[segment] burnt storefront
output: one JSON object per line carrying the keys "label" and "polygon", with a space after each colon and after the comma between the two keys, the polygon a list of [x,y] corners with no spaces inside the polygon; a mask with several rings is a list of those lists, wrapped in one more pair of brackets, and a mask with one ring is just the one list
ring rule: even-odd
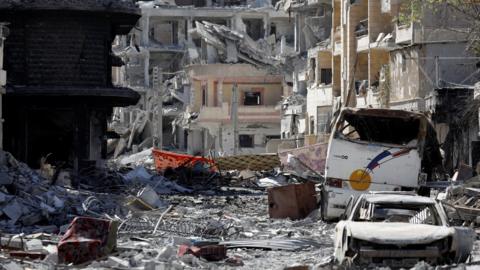
{"label": "burnt storefront", "polygon": [[62,163],[77,170],[85,164],[92,164],[106,157],[107,122],[113,107],[132,105],[138,101],[139,95],[131,89],[114,87],[111,81],[112,65],[119,64],[112,52],[112,42],[116,35],[126,35],[136,23],[140,16],[133,1],[101,0],[7,0],[0,2],[0,21],[9,22],[10,33],[5,42],[4,68],[7,72],[6,96],[3,101],[4,122],[4,148],[34,168],[39,166],[39,159],[50,154],[51,161]]}

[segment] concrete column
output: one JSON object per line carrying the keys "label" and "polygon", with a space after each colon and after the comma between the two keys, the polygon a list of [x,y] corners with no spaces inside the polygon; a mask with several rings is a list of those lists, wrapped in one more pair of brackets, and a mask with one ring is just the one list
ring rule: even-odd
{"label": "concrete column", "polygon": [[150,65],[150,53],[148,50],[145,52],[144,61],[144,86],[145,88],[149,88],[150,86],[150,77],[149,73]]}
{"label": "concrete column", "polygon": [[187,20],[187,40],[190,42],[192,42],[192,38],[190,34],[190,30],[191,30],[193,26],[192,27],[193,22],[192,18],[191,18]]}
{"label": "concrete column", "polygon": [[3,69],[3,55],[4,41],[8,32],[8,30],[4,25],[0,23],[0,149],[3,149],[3,124],[4,120],[2,114],[3,109],[2,106],[2,95],[5,94],[5,89],[4,87],[6,83],[6,73]]}
{"label": "concrete column", "polygon": [[149,43],[150,22],[150,17],[148,13],[148,11],[146,15],[145,14],[141,22],[142,24],[142,46],[148,47]]}
{"label": "concrete column", "polygon": [[185,34],[185,25],[187,22],[187,21],[183,19],[176,21],[178,22],[177,33],[178,40],[177,44],[181,45],[185,44],[186,39],[187,41],[187,37]]}
{"label": "concrete column", "polygon": [[270,34],[269,31],[270,33],[270,27],[271,23],[270,22],[270,18],[268,14],[267,14],[263,16],[264,28],[265,32],[264,30],[264,38],[267,39]]}
{"label": "concrete column", "polygon": [[299,52],[300,50],[300,38],[301,34],[300,25],[299,15],[297,14],[295,14],[294,23],[294,43],[295,51]]}

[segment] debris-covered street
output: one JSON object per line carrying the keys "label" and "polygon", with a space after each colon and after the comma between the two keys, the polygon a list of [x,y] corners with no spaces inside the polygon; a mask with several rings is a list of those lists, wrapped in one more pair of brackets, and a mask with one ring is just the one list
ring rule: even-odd
{"label": "debris-covered street", "polygon": [[0,270],[46,269],[278,269],[283,270],[350,269],[480,269],[480,6],[478,1],[426,0],[0,0]]}
{"label": "debris-covered street", "polygon": [[[2,253],[0,259],[5,269],[50,269],[74,263],[79,267],[93,269],[156,269],[190,269],[234,268],[243,269],[313,269],[336,268],[333,259],[335,222],[322,222],[319,210],[314,210],[303,219],[272,219],[269,215],[269,203],[266,185],[275,186],[288,178],[284,176],[261,178],[262,174],[246,180],[235,176],[221,182],[212,181],[205,186],[194,185],[182,186],[140,166],[132,170],[125,167],[116,174],[116,182],[108,187],[108,194],[105,186],[85,186],[80,189],[72,189],[66,178],[55,185],[2,151],[2,164],[0,171],[9,175],[11,182],[2,184]],[[90,217],[117,224],[115,227],[89,232],[88,227],[73,229],[76,225],[68,225],[73,216]],[[476,240],[471,259],[471,269],[475,268],[480,258],[480,241]],[[128,165],[144,163],[148,169],[152,161],[149,157],[140,159],[130,158]],[[101,253],[93,252],[94,241],[101,241]],[[111,236],[116,246],[105,246]],[[75,246],[68,245],[69,240],[80,241]],[[453,266],[446,266],[441,269],[458,269]]]}

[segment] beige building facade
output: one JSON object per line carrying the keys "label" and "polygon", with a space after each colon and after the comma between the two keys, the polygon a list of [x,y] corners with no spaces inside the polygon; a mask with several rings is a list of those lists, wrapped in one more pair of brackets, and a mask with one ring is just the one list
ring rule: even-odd
{"label": "beige building facade", "polygon": [[365,108],[387,108],[426,112],[431,114],[435,114],[435,98],[438,89],[453,88],[471,88],[479,80],[476,63],[480,60],[467,49],[468,41],[465,33],[470,24],[454,10],[441,6],[436,10],[424,10],[422,18],[419,22],[401,23],[399,14],[405,10],[402,0],[359,0],[353,1],[333,0],[324,2],[326,9],[331,9],[331,37],[307,49],[308,55],[305,76],[307,87],[305,145],[328,140],[329,127],[335,111],[343,106]]}

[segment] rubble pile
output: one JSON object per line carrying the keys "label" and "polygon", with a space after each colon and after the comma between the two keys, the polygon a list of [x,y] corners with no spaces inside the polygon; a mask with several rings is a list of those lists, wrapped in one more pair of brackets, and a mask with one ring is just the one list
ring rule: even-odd
{"label": "rubble pile", "polygon": [[478,181],[478,177],[474,177],[462,185],[452,186],[447,189],[445,204],[455,209],[456,210],[450,212],[450,217],[458,223],[462,223],[465,225],[469,225],[476,226],[480,225],[480,189],[476,187],[478,187],[480,183]]}
{"label": "rubble pile", "polygon": [[11,154],[0,151],[0,199],[1,205],[0,226],[3,231],[18,231],[18,226],[31,226],[35,224],[40,223],[48,218],[53,220],[57,219],[59,221],[65,218],[63,216],[67,211],[65,201],[66,195],[62,189],[58,187],[49,188],[46,186],[47,180],[31,169],[25,164],[17,161]]}
{"label": "rubble pile", "polygon": [[[147,158],[146,154],[124,156],[120,160],[129,160],[122,168],[102,174],[114,178],[117,182],[107,182],[117,188],[110,188],[101,184],[94,186],[83,184],[76,190],[53,183],[13,158],[10,154],[2,152],[2,165],[0,171],[8,176],[11,181],[2,184],[0,227],[3,234],[0,238],[0,264],[6,269],[46,268],[74,266],[91,269],[158,269],[201,269],[205,268],[270,269],[318,269],[334,267],[333,254],[335,223],[322,222],[315,193],[319,191],[313,182],[298,176],[283,173],[277,170],[260,172],[247,170],[207,174],[208,170],[187,181],[195,168],[177,167],[162,175],[141,165]],[[479,193],[472,187],[460,187],[448,193],[448,201],[457,200],[457,205],[478,206],[474,201]],[[418,264],[415,269],[429,269],[427,264]],[[474,251],[473,259],[478,258],[478,252]],[[209,177],[199,177],[205,172]]]}
{"label": "rubble pile", "polygon": [[[175,195],[161,198],[169,201],[174,207],[162,216],[159,211],[153,212],[130,219],[119,227],[118,253],[105,260],[93,262],[89,267],[141,267],[163,267],[167,269],[189,268],[236,267],[240,269],[249,269],[270,268],[275,264],[279,269],[295,265],[322,265],[330,261],[332,251],[332,225],[326,224],[319,220],[317,211],[301,221],[279,220],[270,220],[268,216],[267,199],[263,192],[253,192],[239,195],[231,191],[217,196],[198,196],[190,197]],[[159,218],[161,222],[156,226]],[[217,256],[212,258],[212,253]]]}
{"label": "rubble pile", "polygon": [[195,33],[218,50],[219,54],[224,56],[223,62],[230,63],[237,63],[239,59],[258,67],[269,68],[281,68],[285,63],[286,57],[293,53],[287,47],[286,42],[284,37],[277,43],[274,35],[270,38],[255,41],[246,34],[238,31],[233,30],[225,26],[204,21],[202,22],[196,22],[196,26]]}
{"label": "rubble pile", "polygon": [[[3,232],[17,233],[20,232],[28,233],[39,232],[58,232],[62,226],[66,225],[74,216],[85,215],[89,216],[94,215],[100,216],[105,213],[116,215],[125,215],[126,213],[115,202],[115,195],[97,194],[90,191],[81,191],[58,185],[52,185],[49,179],[44,178],[38,173],[30,168],[25,164],[18,161],[10,154],[6,152],[0,151],[0,176],[1,181],[0,194],[0,227]],[[90,209],[94,205],[92,198],[98,201],[108,198],[111,198],[102,203],[102,214],[98,214]],[[91,204],[86,203],[90,197]],[[102,179],[97,177],[97,181]]]}

